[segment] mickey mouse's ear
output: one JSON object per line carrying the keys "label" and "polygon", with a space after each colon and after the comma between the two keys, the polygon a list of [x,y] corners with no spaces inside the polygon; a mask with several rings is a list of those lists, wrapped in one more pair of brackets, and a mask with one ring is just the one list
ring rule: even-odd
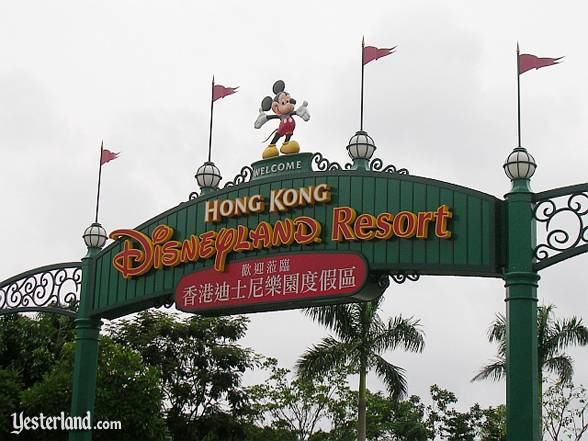
{"label": "mickey mouse's ear", "polygon": [[284,81],[280,80],[279,80],[275,82],[273,86],[273,90],[274,94],[277,94],[284,91],[285,87],[285,85]]}
{"label": "mickey mouse's ear", "polygon": [[272,104],[273,100],[271,97],[267,96],[262,100],[261,107],[263,111],[267,111],[271,109]]}

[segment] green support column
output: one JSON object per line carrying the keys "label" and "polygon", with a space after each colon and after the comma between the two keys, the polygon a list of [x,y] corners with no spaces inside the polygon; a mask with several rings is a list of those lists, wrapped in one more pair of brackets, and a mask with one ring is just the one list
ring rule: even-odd
{"label": "green support column", "polygon": [[[75,320],[76,328],[76,344],[75,363],[73,381],[73,389],[71,409],[71,416],[87,417],[89,411],[91,424],[94,423],[93,415],[96,387],[96,380],[98,357],[98,346],[101,321],[84,318],[79,318]],[[83,430],[81,431],[71,431],[69,437],[69,441],[89,441],[93,438],[91,430]]]}
{"label": "green support column", "polygon": [[[512,191],[506,195],[506,224],[507,256],[506,269],[504,277],[506,289],[507,315],[507,376],[506,402],[507,406],[507,441],[537,441],[541,440],[540,425],[540,405],[538,391],[537,314],[537,283],[540,277],[533,269],[533,254],[536,243],[532,201],[532,193],[529,186],[529,180],[535,169],[534,159],[523,149],[517,148],[509,157],[504,169],[512,180]],[[518,174],[512,168],[510,174],[507,165],[517,165]],[[518,163],[511,162],[514,154]],[[518,154],[528,155],[526,160]]]}
{"label": "green support column", "polygon": [[[76,334],[75,341],[75,361],[73,378],[71,412],[72,416],[85,418],[89,413],[91,427],[94,422],[93,414],[96,389],[96,382],[98,359],[99,334],[102,322],[90,316],[94,294],[94,258],[106,241],[106,233],[100,225],[95,223],[87,229],[83,236],[88,248],[88,253],[82,260],[82,282],[78,315],[75,321],[75,330]],[[91,428],[87,430],[81,430],[69,431],[69,441],[91,441],[92,437]]]}

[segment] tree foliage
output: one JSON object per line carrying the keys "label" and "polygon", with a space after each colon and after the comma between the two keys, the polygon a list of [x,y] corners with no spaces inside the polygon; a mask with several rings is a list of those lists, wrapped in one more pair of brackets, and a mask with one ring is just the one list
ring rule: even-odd
{"label": "tree foliage", "polygon": [[[539,375],[541,381],[544,372],[557,375],[562,382],[571,380],[573,373],[573,361],[564,351],[568,346],[584,346],[588,344],[588,329],[583,323],[581,318],[573,317],[565,319],[556,319],[554,315],[555,305],[550,305],[538,306],[537,317],[538,349],[538,365]],[[472,381],[490,378],[496,380],[503,378],[506,374],[506,357],[507,345],[506,341],[507,327],[506,317],[502,314],[498,314],[488,329],[488,338],[490,342],[496,342],[498,346],[497,358],[482,368]]]}
{"label": "tree foliage", "polygon": [[430,432],[441,439],[452,441],[472,441],[476,440],[487,441],[501,441],[506,440],[506,418],[505,407],[502,405],[495,408],[482,409],[477,403],[471,406],[468,411],[460,411],[455,408],[458,400],[455,394],[436,385],[431,385],[430,392],[433,404],[427,407],[427,421]]}
{"label": "tree foliage", "polygon": [[283,434],[288,441],[307,441],[320,431],[320,423],[326,421],[330,416],[345,413],[351,393],[347,384],[347,371],[336,371],[327,377],[307,379],[298,378],[290,379],[291,373],[288,369],[278,367],[276,359],[268,359],[264,366],[270,370],[270,376],[267,381],[250,389],[251,399],[256,403],[258,412],[258,420],[263,424],[269,423],[270,427]]}
{"label": "tree foliage", "polygon": [[222,439],[243,439],[243,429],[238,423],[239,418],[244,418],[251,410],[246,388],[242,387],[242,378],[245,371],[258,365],[259,357],[251,350],[242,347],[236,343],[245,333],[248,321],[245,317],[213,318],[194,315],[186,318],[157,311],[145,311],[128,320],[119,321],[109,331],[115,341],[126,345],[140,353],[147,364],[155,367],[161,372],[168,426],[175,440],[199,440],[207,436],[207,440]]}
{"label": "tree foliage", "polygon": [[[38,416],[41,412],[46,416],[60,416],[63,411],[68,416],[71,404],[71,394],[74,358],[74,324],[72,318],[50,314],[40,314],[33,316],[14,314],[0,317],[0,439],[5,439],[13,428],[11,414],[23,412],[25,416]],[[127,347],[115,344],[106,338],[101,338],[97,379],[97,389],[95,418],[102,420],[122,421],[123,431],[95,432],[94,439],[160,439],[164,428],[160,410],[162,397],[158,371],[145,366],[139,354]],[[66,440],[68,434],[61,431],[28,431],[16,439]]]}
{"label": "tree foliage", "polygon": [[11,414],[19,412],[20,408],[20,394],[21,396],[23,386],[21,376],[17,371],[10,369],[0,369],[0,439],[2,439],[2,434],[7,434],[11,432],[12,428],[12,421]]}
{"label": "tree foliage", "polygon": [[[395,440],[412,441],[425,441],[433,434],[427,425],[426,416],[426,409],[419,397],[413,395],[404,400],[398,400],[382,392],[373,393],[367,390],[366,395],[367,408],[366,417],[366,439],[372,441],[391,441]],[[356,417],[354,411],[356,407],[355,401],[349,401],[349,407],[351,411],[347,421],[336,423],[330,433],[332,437],[327,439],[335,441],[354,441],[356,437]]]}
{"label": "tree foliage", "polygon": [[570,382],[551,381],[544,395],[543,406],[543,426],[552,441],[568,440],[579,441],[588,431],[588,394],[586,389],[583,385],[577,386]]}
{"label": "tree foliage", "polygon": [[[367,424],[366,439],[370,441],[422,441],[438,439],[460,441],[474,440],[479,441],[506,441],[505,405],[483,408],[476,403],[467,410],[458,410],[458,400],[455,394],[434,384],[430,389],[431,405],[425,405],[420,397],[413,395],[403,400],[398,400],[388,394],[381,392],[372,393],[367,390]],[[347,403],[347,412],[336,417],[331,416],[331,429],[327,432],[319,432],[309,439],[309,441],[353,441],[357,439],[355,427],[355,401],[351,398]]]}
{"label": "tree foliage", "polygon": [[[144,364],[140,355],[128,347],[114,343],[107,337],[101,337],[97,376],[97,386],[94,419],[105,421],[120,421],[123,430],[94,431],[93,438],[98,441],[103,440],[120,441],[130,439],[159,440],[163,437],[165,426],[161,413],[162,394],[158,370]],[[55,416],[63,412],[69,413],[75,348],[71,342],[64,346],[64,356],[55,364],[53,368],[42,380],[23,392],[21,406],[26,415],[37,415],[41,414]],[[62,440],[67,438],[62,431],[37,431],[26,434],[30,439],[49,440]]]}
{"label": "tree foliage", "polygon": [[0,316],[0,369],[9,369],[19,374],[23,387],[27,388],[36,382],[41,380],[44,374],[50,371],[55,363],[62,357],[64,343],[73,341],[74,335],[74,323],[71,317],[52,314],[39,314],[33,318],[19,314]]}
{"label": "tree foliage", "polygon": [[[9,434],[12,429],[12,419],[11,415],[22,411],[21,400],[21,394],[36,383],[42,381],[43,377],[49,372],[63,355],[64,342],[73,341],[73,319],[69,317],[51,314],[39,314],[33,317],[19,314],[0,315],[0,439]],[[61,410],[69,410],[69,402],[68,407]]]}
{"label": "tree foliage", "polygon": [[[543,378],[545,374],[552,374],[557,376],[560,382],[564,383],[572,380],[573,372],[573,359],[563,351],[570,346],[588,346],[588,329],[583,323],[582,319],[574,316],[570,318],[558,319],[554,317],[555,305],[542,305],[537,308],[537,333],[538,339],[537,344],[538,400],[539,432],[543,432],[542,414]],[[505,316],[499,313],[488,329],[488,341],[498,343],[498,357],[482,368],[472,381],[490,378],[498,381],[506,375],[507,330],[507,322]]]}
{"label": "tree foliage", "polygon": [[392,397],[399,398],[406,394],[407,388],[404,369],[387,361],[382,355],[386,351],[401,348],[408,351],[419,352],[424,348],[424,338],[419,321],[412,318],[394,317],[385,322],[379,315],[379,309],[383,300],[383,295],[375,300],[368,302],[310,308],[305,312],[314,320],[322,324],[334,333],[336,337],[329,336],[310,348],[301,356],[296,365],[299,377],[303,379],[315,378],[335,369],[347,369],[351,372],[359,374],[358,403],[358,440],[364,441],[366,436],[366,373],[372,369],[384,383]]}

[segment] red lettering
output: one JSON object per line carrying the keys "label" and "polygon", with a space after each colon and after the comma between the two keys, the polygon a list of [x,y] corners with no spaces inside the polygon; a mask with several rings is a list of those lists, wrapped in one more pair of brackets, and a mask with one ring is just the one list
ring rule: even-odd
{"label": "red lettering", "polygon": [[162,224],[157,226],[153,231],[152,235],[152,240],[153,244],[158,245],[163,244],[171,239],[174,230],[170,227]]}
{"label": "red lettering", "polygon": [[[148,236],[135,230],[122,229],[113,231],[110,235],[110,239],[117,240],[124,237],[128,237],[132,240],[126,240],[123,246],[123,250],[114,256],[113,261],[113,266],[122,273],[124,278],[128,278],[145,274],[152,268],[153,245]],[[140,249],[133,248],[132,239],[139,243]]]}
{"label": "red lettering", "polygon": [[373,215],[369,214],[360,214],[354,223],[354,233],[357,239],[362,240],[372,240],[375,236],[376,232],[372,230],[376,229],[376,219]]}
{"label": "red lettering", "polygon": [[392,224],[394,216],[391,213],[385,212],[378,215],[376,221],[378,230],[375,235],[376,239],[389,240],[393,235],[393,231]]}
{"label": "red lettering", "polygon": [[434,219],[436,213],[432,212],[418,212],[417,230],[416,237],[420,239],[426,239],[428,236],[428,225],[430,221]]}
{"label": "red lettering", "polygon": [[264,221],[261,221],[254,230],[250,231],[249,235],[252,242],[252,246],[254,249],[269,248],[271,247],[272,239],[272,228],[270,224]]}
{"label": "red lettering", "polygon": [[252,249],[251,243],[247,240],[249,232],[248,228],[239,224],[237,227],[237,239],[235,244],[233,248],[234,251],[239,252],[248,251]]}
{"label": "red lettering", "polygon": [[355,220],[357,215],[355,210],[350,207],[338,207],[333,209],[332,234],[332,240],[338,242],[345,240],[356,240],[351,225]]}
{"label": "red lettering", "polygon": [[413,237],[416,233],[417,221],[417,217],[414,213],[407,211],[400,211],[395,217],[393,223],[393,230],[395,235],[400,238],[409,238]]}
{"label": "red lettering", "polygon": [[453,233],[447,231],[447,221],[453,217],[453,213],[449,209],[446,204],[439,206],[435,215],[436,219],[435,233],[437,237],[445,239],[449,239]]}
{"label": "red lettering", "polygon": [[170,241],[165,243],[162,247],[162,262],[164,266],[173,267],[180,263],[180,241]]}
{"label": "red lettering", "polygon": [[214,240],[217,233],[214,231],[208,231],[201,234],[200,237],[201,242],[199,252],[200,258],[204,259],[208,259],[215,253]]}
{"label": "red lettering", "polygon": [[180,254],[180,260],[182,263],[191,262],[197,262],[199,255],[199,238],[193,234],[190,238],[183,241]]}
{"label": "red lettering", "polygon": [[296,230],[294,236],[295,242],[301,245],[304,245],[312,243],[317,243],[321,241],[319,237],[321,232],[321,224],[316,220],[312,218],[305,216],[300,216],[294,219],[294,225],[296,226]]}
{"label": "red lettering", "polygon": [[282,220],[277,220],[274,225],[274,232],[272,244],[274,247],[278,246],[287,245],[291,245],[294,241],[294,222],[290,219],[286,219]]}
{"label": "red lettering", "polygon": [[237,231],[233,228],[222,228],[219,232],[216,238],[215,246],[216,250],[216,254],[214,262],[214,269],[219,272],[223,272],[226,264],[226,260],[228,253],[232,251],[236,241],[237,237]]}

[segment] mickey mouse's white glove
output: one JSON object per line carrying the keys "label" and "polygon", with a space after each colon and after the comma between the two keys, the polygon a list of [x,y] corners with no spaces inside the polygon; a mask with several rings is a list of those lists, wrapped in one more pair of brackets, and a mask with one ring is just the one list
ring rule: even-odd
{"label": "mickey mouse's white glove", "polygon": [[300,117],[305,121],[308,121],[310,118],[310,114],[307,109],[308,103],[307,101],[303,101],[302,105],[295,110],[296,115]]}
{"label": "mickey mouse's white glove", "polygon": [[261,128],[263,124],[264,124],[268,121],[267,116],[264,112],[262,108],[260,108],[259,111],[260,112],[254,124],[254,128],[257,129]]}

